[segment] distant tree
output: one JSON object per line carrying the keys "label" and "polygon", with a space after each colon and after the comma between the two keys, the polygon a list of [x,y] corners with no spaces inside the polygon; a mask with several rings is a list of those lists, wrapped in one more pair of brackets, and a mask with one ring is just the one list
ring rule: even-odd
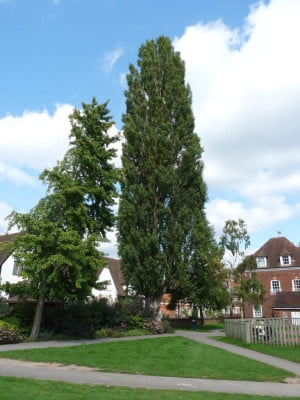
{"label": "distant tree", "polygon": [[255,271],[256,267],[256,262],[254,256],[245,256],[245,251],[250,245],[250,237],[247,232],[247,226],[244,220],[240,219],[238,221],[232,220],[226,221],[220,241],[221,246],[227,253],[227,264],[230,268],[230,279],[234,279],[235,286],[231,288],[230,296],[232,304],[234,298],[237,298],[240,304],[242,316],[245,302],[250,304],[257,305],[264,301],[265,291],[264,285],[257,279],[257,275]]}
{"label": "distant tree", "polygon": [[36,298],[37,303],[31,336],[34,340],[38,337],[43,308],[45,300],[71,300],[85,298],[96,283],[96,272],[104,263],[102,256],[97,249],[99,242],[105,240],[107,230],[113,226],[114,218],[112,208],[116,194],[115,185],[119,176],[111,163],[116,151],[110,147],[117,140],[117,136],[110,136],[108,132],[113,123],[107,109],[107,104],[98,104],[94,98],[91,104],[82,103],[82,110],[75,109],[71,117],[70,147],[63,160],[50,170],[45,170],[40,177],[47,186],[47,193],[29,213],[12,212],[9,217],[10,227],[16,226],[24,233],[15,238],[11,243],[17,263],[22,267],[21,273],[25,280],[21,287],[23,294]]}
{"label": "distant tree", "polygon": [[262,282],[258,281],[257,274],[255,271],[256,267],[256,262],[255,257],[251,255],[244,258],[244,259],[237,267],[235,271],[235,277],[236,281],[239,285],[235,288],[235,295],[240,299],[241,305],[241,309],[243,312],[245,303],[249,303],[250,304],[256,306],[262,303],[265,299],[266,290]]}
{"label": "distant tree", "polygon": [[222,234],[220,240],[220,245],[223,249],[225,253],[225,260],[228,266],[232,269],[236,267],[243,257],[247,248],[250,246],[250,237],[247,232],[247,226],[244,220],[240,219],[236,220],[229,220],[225,221],[225,223]]}
{"label": "distant tree", "polygon": [[139,50],[138,67],[129,66],[130,71],[127,77],[128,89],[125,93],[126,99],[126,112],[123,117],[125,141],[123,147],[123,177],[118,220],[119,236],[119,254],[121,255],[123,272],[127,282],[135,293],[144,296],[158,318],[159,305],[163,294],[171,291],[175,293],[182,285],[187,287],[193,242],[196,235],[208,232],[204,208],[206,200],[206,186],[203,180],[202,148],[198,137],[194,131],[194,119],[191,106],[191,92],[185,81],[185,66],[178,52],[175,52],[169,39],[165,37],[160,37],[156,40],[147,41]]}

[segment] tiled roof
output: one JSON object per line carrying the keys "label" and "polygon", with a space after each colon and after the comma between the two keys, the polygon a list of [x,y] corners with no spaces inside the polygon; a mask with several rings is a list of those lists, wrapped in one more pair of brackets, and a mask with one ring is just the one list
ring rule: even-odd
{"label": "tiled roof", "polygon": [[273,308],[278,309],[283,309],[281,308],[290,309],[300,309],[300,292],[278,292],[276,295],[275,300],[273,306]]}
{"label": "tiled roof", "polygon": [[291,266],[300,267],[300,248],[296,246],[285,237],[276,237],[270,239],[260,248],[254,253],[254,257],[267,257],[267,267],[270,268],[282,266],[280,264],[280,255],[291,255],[292,262]]}
{"label": "tiled roof", "polygon": [[[118,295],[123,296],[125,295],[125,292],[123,288],[124,281],[123,276],[121,269],[121,264],[119,259],[115,259],[108,257],[104,257],[104,259],[107,263],[107,268],[109,268],[111,275],[117,290],[118,294]],[[100,276],[101,271],[102,272],[103,268],[100,268],[98,272],[98,276]]]}

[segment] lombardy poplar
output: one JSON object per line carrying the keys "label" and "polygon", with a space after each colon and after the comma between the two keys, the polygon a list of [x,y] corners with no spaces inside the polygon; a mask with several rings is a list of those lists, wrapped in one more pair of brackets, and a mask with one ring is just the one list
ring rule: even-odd
{"label": "lombardy poplar", "polygon": [[71,117],[70,148],[63,159],[54,168],[44,171],[40,177],[47,186],[47,193],[30,212],[25,214],[14,212],[10,215],[10,224],[18,227],[23,233],[15,238],[13,243],[16,260],[22,268],[21,274],[25,279],[20,286],[27,287],[27,295],[37,298],[37,304],[31,336],[34,340],[38,337],[43,307],[45,300],[70,300],[86,298],[90,293],[92,287],[96,285],[96,272],[104,263],[103,258],[97,249],[98,243],[105,238],[107,229],[113,226],[114,218],[112,209],[116,192],[115,185],[118,179],[118,175],[111,162],[116,153],[110,146],[117,140],[117,136],[112,136],[107,132],[113,123],[107,109],[107,104],[98,104],[94,98],[91,104],[82,104],[82,110],[75,109]]}
{"label": "lombardy poplar", "polygon": [[128,89],[125,93],[126,99],[126,112],[123,116],[125,140],[123,146],[123,177],[118,220],[119,236],[119,251],[122,262],[122,268],[126,281],[133,293],[143,295],[157,317],[162,294],[189,287],[191,258],[195,252],[193,245],[196,233],[207,232],[212,240],[211,231],[208,226],[204,210],[206,199],[206,186],[203,180],[202,148],[198,137],[194,130],[194,118],[191,106],[191,90],[185,82],[185,65],[179,53],[175,51],[168,37],[160,37],[156,40],[147,41],[139,50],[137,67],[130,65],[127,77]]}

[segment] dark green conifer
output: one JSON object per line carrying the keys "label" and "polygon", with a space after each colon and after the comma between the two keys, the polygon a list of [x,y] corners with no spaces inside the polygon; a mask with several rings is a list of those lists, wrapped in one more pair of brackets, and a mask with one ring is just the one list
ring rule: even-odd
{"label": "dark green conifer", "polygon": [[167,292],[175,292],[179,289],[187,288],[190,277],[191,260],[195,255],[194,244],[196,231],[209,234],[209,241],[214,239],[207,222],[204,209],[206,200],[206,186],[203,180],[202,148],[198,137],[194,130],[194,118],[191,105],[191,91],[185,80],[185,64],[167,37],[159,37],[156,41],[152,40],[141,46],[138,57],[138,67],[130,66],[130,71],[127,77],[128,89],[125,93],[126,99],[126,112],[123,118],[125,139],[122,158],[124,179],[122,183],[119,213],[119,250],[122,260],[122,268],[127,282],[135,293],[143,295],[157,314],[162,295]]}

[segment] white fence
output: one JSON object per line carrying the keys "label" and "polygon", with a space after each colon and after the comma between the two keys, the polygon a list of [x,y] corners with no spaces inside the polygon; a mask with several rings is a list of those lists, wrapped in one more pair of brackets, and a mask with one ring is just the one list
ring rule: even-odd
{"label": "white fence", "polygon": [[268,345],[291,346],[300,345],[300,318],[254,318],[252,319],[225,319],[225,325],[226,337],[238,339],[246,343],[259,343]]}

